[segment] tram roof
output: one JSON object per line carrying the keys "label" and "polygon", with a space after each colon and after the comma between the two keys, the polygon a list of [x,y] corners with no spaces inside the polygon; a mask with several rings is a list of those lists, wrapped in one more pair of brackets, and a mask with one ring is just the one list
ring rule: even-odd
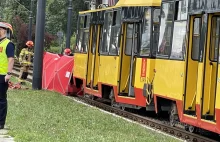
{"label": "tram roof", "polygon": [[220,1],[218,0],[189,0],[189,13],[192,14],[198,14],[203,12],[208,13],[216,12],[220,12]]}
{"label": "tram roof", "polygon": [[82,11],[78,13],[80,14],[84,14],[96,12],[107,10],[116,8],[125,7],[140,6],[161,6],[161,1],[163,0],[119,0],[119,1],[115,6],[99,9],[92,10]]}
{"label": "tram roof", "polygon": [[84,11],[80,11],[79,14],[84,14],[96,12],[103,11],[105,9],[96,9],[94,10],[90,10]]}
{"label": "tram roof", "polygon": [[103,11],[111,9],[119,8],[121,6],[116,6],[118,5],[110,7],[99,9],[91,10],[83,11],[79,12],[79,14],[83,14],[96,12]]}
{"label": "tram roof", "polygon": [[123,7],[138,6],[161,6],[161,0],[119,0],[119,1],[116,5],[116,6]]}

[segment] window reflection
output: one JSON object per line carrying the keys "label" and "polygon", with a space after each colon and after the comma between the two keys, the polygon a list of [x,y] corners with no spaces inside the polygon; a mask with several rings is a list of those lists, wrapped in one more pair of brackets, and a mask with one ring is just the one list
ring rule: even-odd
{"label": "window reflection", "polygon": [[112,55],[117,55],[119,54],[120,40],[120,32],[121,22],[120,24],[121,20],[121,15],[120,11],[114,11],[113,23],[111,35],[111,42],[110,49],[109,53]]}
{"label": "window reflection", "polygon": [[186,46],[185,40],[186,34],[186,21],[182,21],[180,22],[175,22],[174,24],[173,37],[172,48],[171,57],[169,58],[179,59],[183,59],[184,57],[183,58],[184,53],[183,53]]}
{"label": "window reflection", "polygon": [[76,47],[75,52],[87,52],[87,51],[89,44],[89,36],[88,38],[89,34],[90,18],[90,16],[88,15],[84,16],[81,16],[79,20],[78,34],[77,37],[77,43]]}
{"label": "window reflection", "polygon": [[84,33],[83,42],[81,52],[87,52],[87,51],[89,44],[89,30],[85,30]]}
{"label": "window reflection", "polygon": [[186,20],[187,19],[188,5],[188,0],[183,0],[185,1],[178,1],[178,11],[177,20]]}
{"label": "window reflection", "polygon": [[164,56],[168,57],[170,53],[171,46],[170,41],[171,43],[172,24],[173,17],[174,13],[173,14],[174,10],[174,4],[172,3],[164,3],[163,2],[162,7],[161,21],[160,30],[159,42],[158,49],[158,53],[160,56]]}
{"label": "window reflection", "polygon": [[110,42],[111,31],[113,16],[112,12],[107,12],[109,13],[105,13],[105,22],[104,29],[103,42],[103,46],[101,46],[101,48],[100,52],[106,54],[108,54],[109,50]]}
{"label": "window reflection", "polygon": [[218,60],[218,56],[220,55],[218,55],[219,47],[219,34],[220,30],[219,32],[220,21],[220,17],[213,17],[212,20],[212,30],[211,39],[210,58],[211,61],[216,61]]}
{"label": "window reflection", "polygon": [[127,55],[131,55],[132,43],[133,32],[134,28],[134,24],[127,24],[126,39],[126,43],[125,54]]}
{"label": "window reflection", "polygon": [[147,56],[149,56],[150,52],[150,43],[151,27],[151,9],[146,9],[145,12],[145,24],[144,22],[142,37],[140,51],[140,55]]}
{"label": "window reflection", "polygon": [[95,54],[97,43],[97,31],[98,33],[97,29],[98,31],[98,26],[97,25],[93,25],[93,29],[92,34],[93,38],[92,36],[93,40],[92,41],[92,53]]}
{"label": "window reflection", "polygon": [[153,18],[154,16],[153,21],[153,47],[152,54],[155,58],[156,55],[158,43],[159,39],[158,40],[159,35],[159,31],[160,25],[159,23],[160,9],[154,9],[153,16],[154,14]]}
{"label": "window reflection", "polygon": [[200,43],[199,45],[200,40],[200,36],[201,22],[201,18],[199,17],[200,18],[195,18],[194,21],[194,27],[193,34],[193,38],[192,42],[193,40],[192,55],[192,59],[195,60],[199,60],[199,47]]}

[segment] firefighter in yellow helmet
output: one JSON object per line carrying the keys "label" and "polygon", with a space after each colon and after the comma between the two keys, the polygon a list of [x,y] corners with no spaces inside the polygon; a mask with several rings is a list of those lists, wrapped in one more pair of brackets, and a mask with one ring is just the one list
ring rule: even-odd
{"label": "firefighter in yellow helmet", "polygon": [[34,53],[33,54],[33,49],[34,43],[32,41],[28,41],[27,40],[26,45],[21,51],[19,55],[19,62],[21,66],[19,78],[19,82],[22,84],[27,79],[29,67],[31,66]]}

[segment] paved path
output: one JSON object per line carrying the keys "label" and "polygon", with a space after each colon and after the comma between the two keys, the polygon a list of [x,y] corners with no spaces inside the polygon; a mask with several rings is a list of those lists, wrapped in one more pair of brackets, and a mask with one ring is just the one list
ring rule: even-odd
{"label": "paved path", "polygon": [[8,130],[4,129],[0,129],[0,142],[14,142],[14,139],[8,135],[6,134],[8,134]]}

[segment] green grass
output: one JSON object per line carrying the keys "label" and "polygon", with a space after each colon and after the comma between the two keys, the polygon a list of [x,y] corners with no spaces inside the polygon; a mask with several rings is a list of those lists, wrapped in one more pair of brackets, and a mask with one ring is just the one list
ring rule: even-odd
{"label": "green grass", "polygon": [[35,91],[31,90],[10,90],[8,94],[9,107],[8,111],[8,115],[6,125],[10,128],[9,134],[15,138],[15,141],[22,142],[156,142],[173,142],[178,140],[171,138],[147,129],[135,124],[126,121],[122,119],[100,111],[97,109],[91,108],[75,102],[65,97],[53,92],[45,91]]}

